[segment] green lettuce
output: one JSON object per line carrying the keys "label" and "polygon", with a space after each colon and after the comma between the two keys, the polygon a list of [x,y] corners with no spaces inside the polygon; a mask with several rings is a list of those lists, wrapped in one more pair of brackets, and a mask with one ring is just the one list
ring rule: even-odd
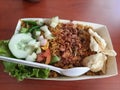
{"label": "green lettuce", "polygon": [[1,56],[14,57],[11,53],[8,47],[9,40],[4,40],[0,41],[0,54]]}
{"label": "green lettuce", "polygon": [[[48,78],[50,70],[48,69],[35,68],[19,64],[11,63],[12,62],[7,62],[3,61],[3,65],[4,65],[5,72],[9,73],[10,76],[11,74],[11,76],[16,78],[20,81],[24,80],[26,78],[33,78],[31,77],[36,78]],[[9,41],[7,40],[4,40],[0,41],[0,55],[3,56],[15,58],[11,53],[8,47],[8,45]]]}

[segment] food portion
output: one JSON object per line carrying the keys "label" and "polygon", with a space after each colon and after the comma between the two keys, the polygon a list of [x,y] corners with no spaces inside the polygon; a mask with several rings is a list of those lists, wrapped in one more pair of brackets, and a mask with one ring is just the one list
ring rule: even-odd
{"label": "food portion", "polygon": [[56,55],[61,58],[59,62],[57,62],[54,64],[53,65],[57,67],[66,68],[78,67],[82,66],[82,63],[81,63],[84,57],[88,56],[95,53],[96,52],[92,52],[88,46],[89,46],[89,42],[90,42],[89,38],[90,36],[88,32],[87,31],[90,27],[85,26],[87,27],[83,28],[83,30],[81,25],[75,25],[71,23],[63,24],[64,23],[60,24],[56,27],[57,28],[52,30],[56,31],[54,30],[58,30],[60,31],[56,33],[53,35],[57,37],[53,40],[51,40],[51,44],[50,49],[54,52],[50,52],[54,55]]}
{"label": "food portion", "polygon": [[[13,35],[11,39],[7,42],[9,51],[13,58],[23,59],[24,60],[46,64],[52,65],[58,67],[66,69],[68,68],[77,67],[86,67],[86,66],[90,68],[90,71],[85,74],[91,73],[91,75],[96,74],[100,75],[106,73],[103,70],[107,63],[107,57],[110,56],[116,56],[116,51],[107,49],[107,44],[105,40],[90,26],[79,24],[74,24],[70,21],[60,20],[59,17],[54,17],[50,19],[34,20],[21,19],[20,21],[21,25],[18,31]],[[24,71],[29,72],[29,74],[34,73],[33,75],[23,75],[25,77],[21,79],[32,77],[43,78],[54,77],[58,77],[62,76],[55,72],[48,69],[39,69],[21,65],[16,65],[15,63],[15,66],[13,70],[13,71],[8,70],[9,73],[13,72],[17,72],[15,70],[19,71],[21,66],[22,67]],[[5,67],[8,67],[8,64],[6,62],[4,63]],[[12,73],[14,77],[18,77],[16,76]],[[9,63],[9,66],[13,65],[11,64]],[[36,73],[38,74],[36,76],[35,72]]]}

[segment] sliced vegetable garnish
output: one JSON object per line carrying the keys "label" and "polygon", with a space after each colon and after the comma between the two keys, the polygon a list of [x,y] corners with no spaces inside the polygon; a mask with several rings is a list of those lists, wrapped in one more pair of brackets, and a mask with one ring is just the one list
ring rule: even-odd
{"label": "sliced vegetable garnish", "polygon": [[37,22],[32,20],[22,20],[23,22],[27,24],[36,26],[37,24]]}
{"label": "sliced vegetable garnish", "polygon": [[54,28],[58,25],[59,21],[59,17],[57,16],[55,17],[54,17],[51,19],[50,26]]}
{"label": "sliced vegetable garnish", "polygon": [[50,49],[47,49],[44,54],[45,58],[46,56],[46,60],[45,64],[49,64],[51,60],[51,56]]}
{"label": "sliced vegetable garnish", "polygon": [[27,33],[28,32],[28,28],[22,27],[21,26],[20,33]]}
{"label": "sliced vegetable garnish", "polygon": [[9,48],[13,55],[18,58],[25,58],[30,54],[32,53],[33,49],[34,48],[28,47],[28,43],[32,40],[33,40],[33,39],[30,34],[26,34],[22,33],[21,34],[17,34],[13,35],[13,36],[10,41],[9,44]]}
{"label": "sliced vegetable garnish", "polygon": [[60,57],[56,56],[58,55],[54,55],[51,57],[51,61],[50,64],[53,64],[59,61],[60,61]]}
{"label": "sliced vegetable garnish", "polygon": [[49,47],[49,42],[47,42],[46,45],[41,47],[43,50],[47,50]]}
{"label": "sliced vegetable garnish", "polygon": [[46,51],[37,55],[37,61],[40,62],[44,60],[45,60],[45,64],[49,64],[51,61],[51,54],[49,49],[46,50]]}
{"label": "sliced vegetable garnish", "polygon": [[49,31],[51,30],[49,30],[47,25],[45,25],[40,28],[44,33],[45,37],[48,39],[53,39],[52,33]]}
{"label": "sliced vegetable garnish", "polygon": [[29,32],[33,32],[33,30],[40,30],[40,26],[35,26],[31,27],[28,31]]}

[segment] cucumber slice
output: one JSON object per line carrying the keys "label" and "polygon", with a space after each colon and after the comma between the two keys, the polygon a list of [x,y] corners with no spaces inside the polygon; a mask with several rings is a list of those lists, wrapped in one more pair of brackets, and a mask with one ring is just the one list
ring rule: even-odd
{"label": "cucumber slice", "polygon": [[50,64],[53,64],[59,61],[60,61],[61,58],[56,55],[52,56]]}
{"label": "cucumber slice", "polygon": [[18,58],[25,58],[30,54],[32,53],[33,49],[32,47],[28,46],[28,43],[32,40],[34,39],[32,38],[30,32],[29,34],[21,33],[19,34],[17,34],[13,35],[13,36],[10,41],[8,47],[9,45],[9,48],[13,55]]}

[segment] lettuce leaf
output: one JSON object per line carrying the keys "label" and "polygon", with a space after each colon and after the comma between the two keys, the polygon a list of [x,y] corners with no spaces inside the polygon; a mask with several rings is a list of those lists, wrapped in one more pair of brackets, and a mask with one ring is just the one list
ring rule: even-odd
{"label": "lettuce leaf", "polygon": [[11,53],[8,47],[9,40],[1,40],[0,43],[0,55],[3,56],[10,57],[14,57]]}
{"label": "lettuce leaf", "polygon": [[[20,81],[24,80],[26,78],[33,78],[31,77],[36,78],[48,78],[50,70],[49,69],[45,69],[35,68],[19,64],[11,63],[12,62],[7,62],[3,61],[3,65],[4,65],[5,72],[9,73],[10,76],[11,74],[11,76],[16,78]],[[9,41],[7,40],[4,40],[0,41],[0,55],[3,56],[10,57],[14,57],[15,58],[11,53],[8,47],[8,45]]]}

